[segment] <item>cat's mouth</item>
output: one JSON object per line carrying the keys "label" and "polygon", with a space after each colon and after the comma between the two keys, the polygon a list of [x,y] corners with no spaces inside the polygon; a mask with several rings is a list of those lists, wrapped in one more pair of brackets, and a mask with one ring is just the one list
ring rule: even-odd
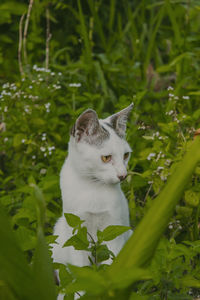
{"label": "cat's mouth", "polygon": [[117,178],[116,180],[112,179],[111,181],[111,179],[106,181],[102,179],[95,176],[90,176],[90,180],[94,183],[100,183],[104,185],[114,185],[120,183],[120,180]]}

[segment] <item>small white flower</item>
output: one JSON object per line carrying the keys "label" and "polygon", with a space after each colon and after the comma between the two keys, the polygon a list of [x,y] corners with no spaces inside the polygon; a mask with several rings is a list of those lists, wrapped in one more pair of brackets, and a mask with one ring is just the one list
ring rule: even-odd
{"label": "small white flower", "polygon": [[157,171],[160,171],[164,169],[164,167],[160,166],[157,168]]}
{"label": "small white flower", "polygon": [[156,153],[150,153],[147,158],[147,160],[151,160],[152,158],[156,156]]}
{"label": "small white flower", "polygon": [[168,113],[169,116],[173,114],[175,112],[172,110],[171,109]]}
{"label": "small white flower", "polygon": [[170,90],[174,90],[175,89],[171,86],[169,86],[167,90],[170,91]]}
{"label": "small white flower", "polygon": [[169,229],[173,229],[173,225],[171,223],[169,226]]}
{"label": "small white flower", "polygon": [[34,87],[31,85],[30,84],[29,89],[32,89]]}
{"label": "small white flower", "polygon": [[171,160],[169,159],[168,158],[165,162],[165,165],[169,166],[171,164]]}
{"label": "small white flower", "polygon": [[55,74],[55,72],[51,72],[51,75],[54,76]]}
{"label": "small white flower", "polygon": [[43,168],[43,169],[40,170],[40,174],[46,174],[47,170]]}
{"label": "small white flower", "polygon": [[148,184],[151,184],[149,185],[153,184],[153,181],[148,181]]}
{"label": "small white flower", "polygon": [[29,113],[30,111],[29,106],[26,106],[24,109],[26,113]]}
{"label": "small white flower", "polygon": [[25,143],[25,139],[23,139],[22,138],[21,143]]}
{"label": "small white flower", "polygon": [[36,156],[34,155],[33,154],[32,159],[36,159]]}
{"label": "small white flower", "polygon": [[43,152],[45,152],[46,148],[44,147],[40,147],[40,150]]}
{"label": "small white flower", "polygon": [[8,141],[8,137],[5,137],[4,140],[4,142],[7,142]]}
{"label": "small white flower", "polygon": [[71,83],[70,82],[69,87],[77,87],[75,88],[81,87],[81,83]]}
{"label": "small white flower", "polygon": [[4,108],[4,112],[7,112],[8,111],[8,107],[6,105]]}
{"label": "small white flower", "polygon": [[2,88],[4,89],[9,88],[10,84],[8,83],[4,83],[6,84],[3,84]]}
{"label": "small white flower", "polygon": [[172,98],[174,97],[174,94],[170,93],[169,92],[169,97]]}
{"label": "small white flower", "polygon": [[189,100],[191,98],[188,96],[183,96],[182,98],[185,100]]}
{"label": "small white flower", "polygon": [[11,84],[10,89],[15,91],[17,88],[15,84],[13,84],[15,83]]}
{"label": "small white flower", "polygon": [[167,179],[167,177],[162,175],[160,177],[162,181],[166,181]]}

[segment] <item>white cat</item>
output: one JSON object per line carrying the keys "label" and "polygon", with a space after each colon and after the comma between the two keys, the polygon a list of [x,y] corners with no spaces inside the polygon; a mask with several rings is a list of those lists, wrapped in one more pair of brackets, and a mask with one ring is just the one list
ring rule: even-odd
{"label": "white cat", "polygon": [[[64,213],[72,213],[79,216],[83,220],[91,236],[96,240],[96,235],[97,229],[102,230],[110,225],[122,225],[129,226],[129,213],[127,201],[120,187],[120,182],[126,178],[127,174],[126,169],[130,155],[131,149],[125,139],[126,124],[128,116],[134,104],[131,105],[119,112],[103,120],[99,120],[95,111],[89,109],[82,113],[77,120],[71,132],[68,156],[61,170],[60,181],[63,205],[63,214],[58,220],[54,229],[54,234],[58,235],[57,244],[53,244],[52,255],[54,261],[65,264],[69,263],[79,266],[89,265],[88,252],[75,250],[72,246],[62,248],[63,244],[72,236],[72,228],[68,226],[65,218]],[[107,243],[109,248],[116,256],[130,235],[130,231]]]}

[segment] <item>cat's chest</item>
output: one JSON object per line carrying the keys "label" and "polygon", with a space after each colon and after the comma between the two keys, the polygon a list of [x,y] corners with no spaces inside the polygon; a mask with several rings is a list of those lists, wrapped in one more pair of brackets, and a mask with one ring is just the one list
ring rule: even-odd
{"label": "cat's chest", "polygon": [[73,181],[71,184],[67,184],[61,187],[62,192],[63,204],[63,209],[66,210],[74,209],[83,210],[88,210],[95,213],[95,212],[111,210],[116,210],[120,209],[123,204],[124,200],[124,196],[120,189],[121,188],[112,189],[105,186],[101,186],[88,184],[82,184],[79,182],[74,185]]}

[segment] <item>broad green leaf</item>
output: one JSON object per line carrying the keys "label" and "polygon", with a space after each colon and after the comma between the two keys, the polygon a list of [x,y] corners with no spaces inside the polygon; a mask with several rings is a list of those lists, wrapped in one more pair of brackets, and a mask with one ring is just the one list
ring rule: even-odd
{"label": "broad green leaf", "polygon": [[191,275],[187,275],[185,276],[181,279],[180,280],[181,285],[186,286],[184,287],[198,288],[199,290],[200,286],[200,280],[195,278]]}
{"label": "broad green leaf", "polygon": [[0,7],[0,12],[3,14],[7,12],[9,12],[15,15],[19,15],[20,16],[26,11],[27,7],[25,4],[13,1],[6,1],[6,2],[1,4]]}
{"label": "broad green leaf", "polygon": [[33,118],[35,119],[31,119],[31,121],[35,126],[39,128],[45,125],[46,123],[47,122],[43,119],[39,118]]}
{"label": "broad green leaf", "polygon": [[183,206],[177,205],[176,207],[176,211],[178,215],[179,218],[183,218],[188,219],[190,216],[191,218],[192,212],[193,214],[193,209],[190,207]]}
{"label": "broad green leaf", "polygon": [[192,91],[194,92],[190,92],[187,94],[192,95],[199,96],[200,95],[200,91]]}
{"label": "broad green leaf", "polygon": [[77,216],[71,213],[64,213],[64,215],[69,226],[73,227],[74,228],[80,226],[84,221],[85,220],[81,220],[80,217]]}
{"label": "broad green leaf", "polygon": [[22,140],[26,138],[26,136],[24,135],[25,134],[19,133],[15,135],[13,139],[13,145],[14,147],[18,147],[22,145]]}
{"label": "broad green leaf", "polygon": [[199,204],[199,200],[200,196],[199,193],[197,193],[192,190],[188,190],[186,191],[185,192],[184,197],[185,203],[189,206],[193,207],[197,207]]}
{"label": "broad green leaf", "polygon": [[32,183],[31,182],[30,186],[33,187],[34,194],[36,201],[36,206],[38,222],[38,226],[42,229],[45,221],[45,213],[46,205],[45,201],[44,196],[40,188],[36,185]]}
{"label": "broad green leaf", "polygon": [[118,225],[111,225],[107,227],[102,231],[99,230],[97,233],[98,237],[98,239],[100,242],[103,241],[109,241],[114,239],[118,236],[122,234],[131,229],[131,227]]}
{"label": "broad green leaf", "polygon": [[0,253],[0,281],[3,281],[9,289],[12,294],[12,291],[15,295],[16,299],[25,300],[29,299],[30,300],[38,299],[38,292],[36,287],[34,278],[22,252],[16,240],[15,234],[12,231],[10,224],[9,219],[6,215],[2,206],[0,208],[0,238],[1,242]]}
{"label": "broad green leaf", "polygon": [[83,227],[79,229],[77,234],[74,235],[64,243],[63,247],[73,246],[76,250],[88,250],[89,243],[87,239],[87,228],[85,227]]}
{"label": "broad green leaf", "polygon": [[111,282],[111,288],[116,289],[123,289],[127,287],[131,284],[137,281],[143,280],[152,279],[152,275],[148,269],[144,269],[133,267],[135,268],[127,268],[129,269],[122,268],[120,272],[116,273],[114,277],[112,277]]}
{"label": "broad green leaf", "polygon": [[99,263],[104,261],[108,259],[109,259],[111,252],[108,248],[107,245],[103,245],[105,244],[101,245],[100,245],[96,247],[94,247],[94,251],[93,249],[92,254],[96,261],[96,263]]}
{"label": "broad green leaf", "polygon": [[108,285],[108,281],[98,272],[88,267],[82,267],[82,268],[70,265],[69,267],[71,272],[75,276],[76,280],[71,284],[67,286],[66,290],[68,293],[72,293],[78,291],[83,290],[93,294],[93,295],[97,295],[101,293],[105,290]]}
{"label": "broad green leaf", "polygon": [[41,227],[39,227],[38,230],[37,241],[36,252],[34,257],[33,266],[33,273],[39,295],[38,300],[48,299],[49,300],[56,300],[56,292],[54,279],[53,270],[50,257],[49,254],[47,245]]}
{"label": "broad green leaf", "polygon": [[19,244],[21,249],[24,251],[32,249],[34,249],[36,245],[36,238],[32,231],[26,228],[27,227],[20,226],[15,232],[17,240]]}
{"label": "broad green leaf", "polygon": [[134,294],[133,292],[128,300],[150,300],[149,296],[140,295],[134,292]]}
{"label": "broad green leaf", "polygon": [[56,300],[56,292],[52,266],[47,245],[43,232],[43,228],[45,221],[45,200],[42,192],[36,184],[30,184],[34,189],[34,193],[36,201],[35,203],[37,211],[38,222],[37,235],[37,243],[34,257],[33,266],[33,273],[39,295],[38,300],[46,299],[51,300]]}

